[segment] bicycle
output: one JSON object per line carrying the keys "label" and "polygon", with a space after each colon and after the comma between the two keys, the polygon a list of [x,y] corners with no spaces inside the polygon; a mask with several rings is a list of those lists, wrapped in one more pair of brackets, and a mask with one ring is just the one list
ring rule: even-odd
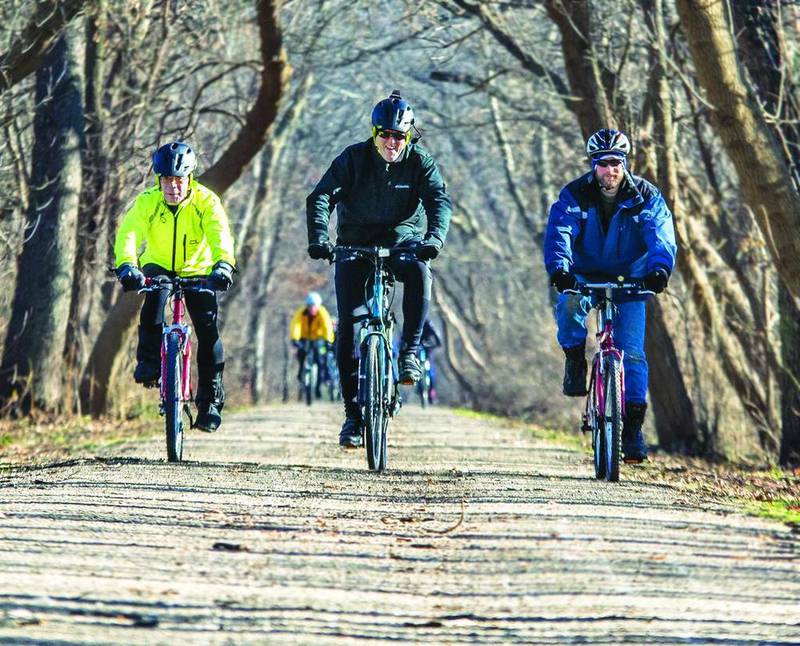
{"label": "bicycle", "polygon": [[419,398],[422,408],[434,403],[430,396],[432,380],[431,369],[431,362],[427,350],[424,345],[420,345],[418,356],[422,369],[422,376],[416,385],[417,394]]}
{"label": "bicycle", "polygon": [[315,342],[304,338],[301,342],[300,349],[304,354],[303,364],[300,375],[300,380],[301,388],[300,399],[304,399],[307,405],[310,406],[319,387],[318,381],[319,379],[318,348]]}
{"label": "bicycle", "polygon": [[165,417],[166,442],[168,462],[178,462],[182,460],[184,428],[193,428],[194,422],[191,414],[190,405],[194,400],[191,382],[191,327],[183,321],[185,313],[184,292],[213,292],[206,278],[190,278],[159,276],[145,279],[145,287],[137,291],[142,293],[169,289],[169,297],[172,301],[172,321],[169,325],[165,319],[162,335],[161,352],[161,367],[159,383],[161,401],[159,411],[160,415]]}
{"label": "bicycle", "polygon": [[341,395],[338,368],[334,349],[328,349],[325,355],[327,363],[326,363],[328,379],[327,384],[329,401],[333,402],[341,400]]}
{"label": "bicycle", "polygon": [[566,290],[566,293],[580,294],[596,298],[591,307],[596,310],[597,330],[596,334],[597,348],[593,358],[589,386],[581,426],[582,432],[591,432],[595,474],[596,479],[617,482],[619,478],[625,400],[623,354],[615,345],[613,336],[614,294],[619,293],[630,295],[649,295],[655,292],[643,289],[641,281],[625,281],[621,278],[615,282],[581,283],[576,290]]}
{"label": "bicycle", "polygon": [[404,255],[415,256],[414,247],[401,247],[387,248],[368,246],[337,246],[334,250],[334,262],[344,262],[365,259],[373,263],[372,290],[371,297],[369,291],[369,279],[365,285],[365,305],[369,313],[360,330],[356,346],[358,354],[358,402],[362,415],[362,431],[369,470],[384,471],[387,465],[388,435],[388,420],[397,414],[402,404],[397,369],[392,359],[392,342],[395,320],[391,310],[394,282],[394,278],[386,262],[389,257]]}

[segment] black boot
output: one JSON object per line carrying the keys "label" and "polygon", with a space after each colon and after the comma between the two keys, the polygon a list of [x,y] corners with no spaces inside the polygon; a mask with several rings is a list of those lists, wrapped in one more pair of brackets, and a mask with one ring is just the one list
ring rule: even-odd
{"label": "black boot", "polygon": [[215,432],[221,424],[221,411],[224,406],[225,396],[223,385],[223,374],[224,362],[216,365],[198,365],[198,390],[195,399],[198,412],[195,427],[201,431],[210,432]]}
{"label": "black boot", "polygon": [[567,396],[584,396],[587,394],[586,383],[587,363],[585,357],[585,343],[579,346],[568,348],[563,348],[565,355],[565,368],[563,384],[563,394]]}
{"label": "black boot", "polygon": [[358,405],[354,403],[345,403],[345,414],[346,418],[341,429],[339,437],[339,445],[344,448],[357,448],[363,446],[362,429],[362,423],[361,414]]}
{"label": "black boot", "polygon": [[155,387],[160,377],[161,364],[160,360],[161,334],[161,330],[155,331],[144,328],[140,325],[138,329],[137,364],[134,373],[134,381],[147,387]]}
{"label": "black boot", "polygon": [[631,464],[637,464],[647,460],[647,448],[642,429],[643,424],[647,407],[647,403],[626,403],[625,408],[625,414],[623,418],[622,448],[624,462]]}

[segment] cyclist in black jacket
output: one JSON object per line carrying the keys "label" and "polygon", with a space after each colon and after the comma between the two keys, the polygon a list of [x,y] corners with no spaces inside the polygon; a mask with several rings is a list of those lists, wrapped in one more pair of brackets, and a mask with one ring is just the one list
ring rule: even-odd
{"label": "cyclist in black jacket", "polygon": [[[333,162],[307,199],[308,254],[315,259],[331,259],[334,246],[329,239],[328,228],[331,210],[337,207],[337,243],[344,245],[371,245],[387,247],[417,245],[416,260],[399,256],[391,259],[390,265],[397,279],[404,283],[402,344],[399,360],[400,382],[414,384],[421,377],[421,367],[416,355],[431,296],[431,275],[429,262],[438,255],[445,241],[452,210],[451,200],[434,158],[411,139],[414,116],[413,108],[395,90],[389,97],[379,102],[372,111],[372,138],[347,147]],[[337,302],[340,323],[337,342],[337,356],[346,418],[340,434],[340,445],[350,448],[361,444],[361,420],[357,402],[357,363],[354,351],[354,331],[367,314],[364,304],[364,284],[371,277],[372,267],[367,260],[337,264],[335,275]]]}

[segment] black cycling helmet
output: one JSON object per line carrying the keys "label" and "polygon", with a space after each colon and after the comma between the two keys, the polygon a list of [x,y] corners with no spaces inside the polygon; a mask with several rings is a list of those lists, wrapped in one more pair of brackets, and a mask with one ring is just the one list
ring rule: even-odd
{"label": "black cycling helmet", "polygon": [[410,104],[402,98],[398,90],[393,90],[390,96],[376,104],[372,112],[371,119],[373,128],[380,130],[392,130],[404,133],[409,133],[414,123],[414,113]]}
{"label": "black cycling helmet", "polygon": [[154,172],[159,176],[178,177],[187,177],[192,174],[196,167],[196,155],[189,145],[180,141],[176,141],[162,146],[154,153],[152,159]]}
{"label": "black cycling helmet", "polygon": [[586,146],[586,153],[592,160],[607,155],[612,155],[627,158],[631,150],[631,146],[627,136],[621,131],[614,129],[604,128],[594,133],[588,140]]}

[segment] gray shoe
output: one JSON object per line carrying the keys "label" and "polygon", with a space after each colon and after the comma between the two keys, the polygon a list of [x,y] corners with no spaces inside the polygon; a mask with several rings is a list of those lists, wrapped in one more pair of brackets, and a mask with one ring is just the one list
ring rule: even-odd
{"label": "gray shoe", "polygon": [[400,383],[406,385],[412,385],[419,381],[422,375],[422,367],[417,356],[414,352],[405,351],[400,354],[398,361],[399,377]]}

